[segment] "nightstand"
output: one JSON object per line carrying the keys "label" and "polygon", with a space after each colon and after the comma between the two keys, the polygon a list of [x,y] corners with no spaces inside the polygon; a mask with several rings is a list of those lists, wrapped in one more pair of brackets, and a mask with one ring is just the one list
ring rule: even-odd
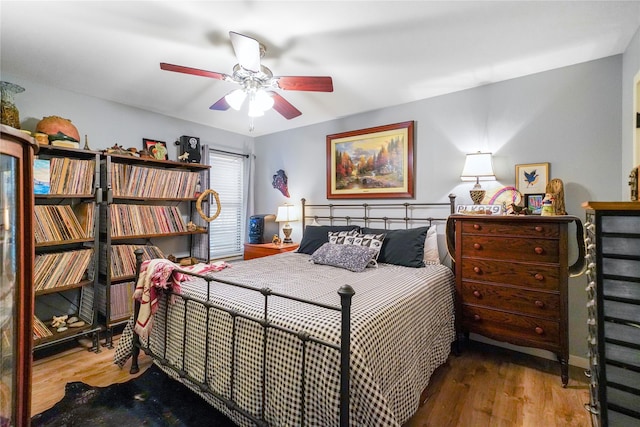
{"label": "nightstand", "polygon": [[556,354],[560,363],[562,384],[566,387],[568,380],[568,312],[567,289],[569,272],[568,263],[568,224],[578,219],[571,216],[509,216],[453,215],[449,217],[455,224],[455,257],[457,329],[466,336],[473,333],[517,345],[545,349]]}
{"label": "nightstand", "polygon": [[258,244],[244,243],[244,260],[246,260],[263,257],[296,250],[299,246],[299,243],[278,244],[268,243],[262,244]]}

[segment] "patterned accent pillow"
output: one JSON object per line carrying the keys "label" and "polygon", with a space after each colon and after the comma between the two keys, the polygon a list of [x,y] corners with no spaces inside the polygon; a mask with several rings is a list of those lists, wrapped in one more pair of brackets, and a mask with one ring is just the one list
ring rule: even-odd
{"label": "patterned accent pillow", "polygon": [[356,230],[359,230],[359,227],[355,225],[349,226],[316,226],[306,225],[303,236],[301,240],[299,248],[296,252],[311,255],[326,242],[328,242],[328,232]]}
{"label": "patterned accent pillow", "polygon": [[328,265],[345,269],[355,272],[361,272],[365,270],[369,263],[376,254],[376,250],[370,247],[345,244],[339,244],[325,243],[311,255],[311,261],[316,264]]}
{"label": "patterned accent pillow", "polygon": [[346,231],[339,231],[329,232],[328,235],[329,243],[336,244],[345,244],[345,241],[349,242],[353,242],[353,237],[358,235],[359,231],[356,229],[352,230]]}
{"label": "patterned accent pillow", "polygon": [[357,233],[352,239],[348,238],[346,239],[344,244],[349,244],[357,246],[362,246],[371,248],[375,250],[375,255],[373,259],[369,262],[369,267],[377,267],[377,260],[381,250],[385,236],[385,234],[361,234]]}

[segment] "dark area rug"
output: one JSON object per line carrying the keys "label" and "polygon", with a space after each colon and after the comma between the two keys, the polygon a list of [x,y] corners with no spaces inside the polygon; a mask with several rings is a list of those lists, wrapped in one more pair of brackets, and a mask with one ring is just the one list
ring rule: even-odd
{"label": "dark area rug", "polygon": [[170,378],[153,364],[141,376],[125,383],[111,385],[107,387],[92,387],[81,382],[73,382],[66,385],[64,398],[50,409],[32,418],[32,427],[54,427],[61,426],[70,427],[91,426],[128,427],[132,426],[219,427],[235,427],[231,421],[183,385]]}

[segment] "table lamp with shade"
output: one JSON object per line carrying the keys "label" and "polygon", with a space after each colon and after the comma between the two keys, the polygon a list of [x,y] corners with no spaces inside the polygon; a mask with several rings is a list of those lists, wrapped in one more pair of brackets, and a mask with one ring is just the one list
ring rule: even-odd
{"label": "table lamp with shade", "polygon": [[471,198],[474,204],[480,204],[485,195],[485,191],[481,186],[479,182],[481,180],[495,180],[495,177],[492,164],[492,154],[478,152],[476,153],[467,154],[463,170],[461,174],[461,179],[464,181],[476,180],[476,183],[470,191]]}
{"label": "table lamp with shade", "polygon": [[288,222],[293,222],[298,220],[297,214],[295,206],[286,204],[286,205],[278,207],[277,215],[275,221],[278,222],[284,222],[283,230],[284,236],[283,243],[293,243],[291,237],[292,228]]}

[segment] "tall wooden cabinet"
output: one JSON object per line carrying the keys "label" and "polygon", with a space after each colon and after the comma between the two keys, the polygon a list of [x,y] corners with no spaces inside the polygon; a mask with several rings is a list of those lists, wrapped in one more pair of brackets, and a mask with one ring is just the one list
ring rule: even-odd
{"label": "tall wooden cabinet", "polygon": [[640,202],[587,202],[583,206],[586,210],[587,277],[588,341],[590,368],[588,372],[591,380],[590,393],[590,402],[584,406],[592,413],[592,423],[594,427],[640,427]]}
{"label": "tall wooden cabinet", "polygon": [[[101,153],[88,150],[42,145],[34,165],[35,191],[35,224],[36,254],[34,264],[34,293],[35,297],[34,338],[34,349],[39,349],[84,336],[92,337],[93,344],[89,349],[99,353],[99,333],[101,328],[98,324],[95,294],[98,242],[98,212],[101,195],[99,173]],[[62,325],[53,320],[66,315],[67,319]]]}
{"label": "tall wooden cabinet", "polygon": [[[209,178],[209,165],[148,159],[124,155],[108,154],[103,156],[101,169],[104,195],[100,224],[100,265],[98,290],[99,310],[107,330],[106,345],[112,347],[112,327],[128,322],[133,309],[132,300],[136,261],[134,250],[143,248],[143,260],[151,258],[163,258],[171,253],[164,248],[167,241],[176,237],[189,239],[187,255],[208,263],[208,223],[197,214],[195,207],[198,194],[208,188]],[[208,203],[203,203],[203,213],[208,214]]]}
{"label": "tall wooden cabinet", "polygon": [[570,216],[517,216],[451,215],[449,219],[448,228],[455,227],[455,258],[457,322],[458,331],[468,336],[473,333],[517,345],[543,349],[555,353],[560,361],[562,385],[566,387],[568,380],[568,318],[567,289],[569,272],[568,261],[568,224],[578,219]]}
{"label": "tall wooden cabinet", "polygon": [[34,256],[33,213],[34,203],[32,165],[34,152],[38,148],[32,138],[11,127],[0,125],[1,134],[0,147],[0,424],[20,427],[29,425],[30,414],[31,356],[32,347],[33,285],[32,273]]}

